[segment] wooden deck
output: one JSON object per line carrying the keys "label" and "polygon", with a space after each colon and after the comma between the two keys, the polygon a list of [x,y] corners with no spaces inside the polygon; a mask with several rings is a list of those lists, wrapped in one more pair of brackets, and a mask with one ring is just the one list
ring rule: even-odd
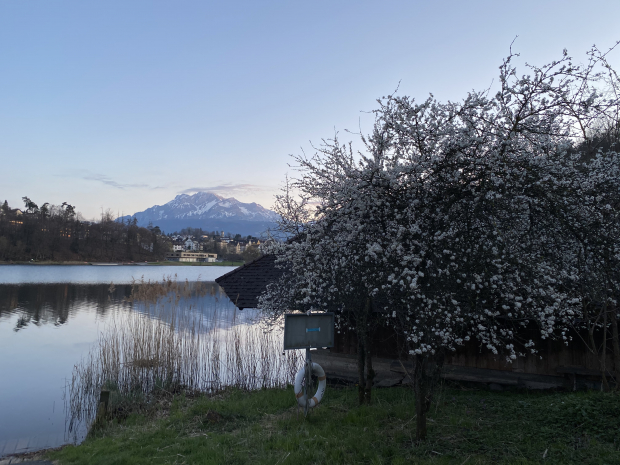
{"label": "wooden deck", "polygon": [[[577,366],[558,366],[555,374],[548,374],[526,373],[518,370],[513,371],[472,367],[449,364],[443,366],[441,377],[446,380],[468,384],[473,384],[495,390],[500,390],[513,388],[536,389],[564,389],[568,390],[589,389],[600,389],[600,373]],[[327,349],[319,349],[311,351],[312,360],[320,365],[325,371],[328,380],[350,383],[356,383],[358,378],[357,373],[357,356],[348,354],[334,353]],[[389,358],[373,357],[373,368],[375,372],[374,387],[386,387],[411,384],[411,380],[408,374],[412,372],[413,366],[411,362],[403,362]]]}

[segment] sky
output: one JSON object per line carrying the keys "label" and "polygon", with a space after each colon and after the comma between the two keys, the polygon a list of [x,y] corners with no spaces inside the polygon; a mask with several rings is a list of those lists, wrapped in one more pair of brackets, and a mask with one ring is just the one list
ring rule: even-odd
{"label": "sky", "polygon": [[[208,191],[270,208],[287,175],[296,175],[291,155],[311,154],[315,145],[337,133],[343,142],[358,137],[345,131],[370,132],[377,99],[396,92],[423,100],[431,93],[440,100],[461,100],[469,91],[485,89],[497,82],[498,68],[511,49],[521,55],[516,64],[525,73],[524,62],[541,65],[561,57],[564,48],[579,62],[585,62],[587,50],[594,44],[605,51],[620,39],[620,1],[440,1],[247,1],[131,0],[95,2],[52,0],[0,0],[0,202],[6,199],[11,207],[23,207],[23,195],[40,204],[69,202],[87,218],[97,218],[103,209],[126,215],[165,203],[180,194]],[[620,70],[620,46],[608,56],[615,69]]]}

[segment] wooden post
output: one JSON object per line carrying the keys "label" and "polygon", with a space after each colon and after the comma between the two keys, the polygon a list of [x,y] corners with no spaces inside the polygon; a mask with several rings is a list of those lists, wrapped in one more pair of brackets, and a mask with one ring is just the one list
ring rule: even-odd
{"label": "wooden post", "polygon": [[110,392],[109,390],[101,390],[100,396],[95,423],[100,424],[104,422],[107,416]]}

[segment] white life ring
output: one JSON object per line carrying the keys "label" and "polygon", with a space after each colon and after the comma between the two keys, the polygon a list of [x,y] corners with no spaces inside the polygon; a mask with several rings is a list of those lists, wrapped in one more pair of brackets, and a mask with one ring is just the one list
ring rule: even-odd
{"label": "white life ring", "polygon": [[[326,386],[326,378],[325,373],[321,366],[316,363],[312,363],[312,373],[317,376],[319,381],[317,390],[313,397],[309,401],[308,407],[313,408],[319,404],[325,392]],[[305,365],[296,373],[294,388],[295,396],[300,407],[305,407],[307,399],[304,394],[302,384],[305,377]]]}

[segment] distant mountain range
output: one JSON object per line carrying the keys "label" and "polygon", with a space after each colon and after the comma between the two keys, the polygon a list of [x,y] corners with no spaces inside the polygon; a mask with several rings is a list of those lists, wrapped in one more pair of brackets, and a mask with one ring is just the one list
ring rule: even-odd
{"label": "distant mountain range", "polygon": [[157,205],[140,212],[120,218],[116,221],[125,221],[132,220],[135,216],[139,226],[146,226],[150,223],[159,227],[164,233],[171,233],[187,227],[198,228],[208,231],[226,231],[234,234],[251,235],[258,236],[265,231],[275,227],[278,215],[256,203],[244,203],[232,198],[226,198],[210,192],[200,192],[193,195],[183,194],[176,196],[175,199],[161,206]]}

